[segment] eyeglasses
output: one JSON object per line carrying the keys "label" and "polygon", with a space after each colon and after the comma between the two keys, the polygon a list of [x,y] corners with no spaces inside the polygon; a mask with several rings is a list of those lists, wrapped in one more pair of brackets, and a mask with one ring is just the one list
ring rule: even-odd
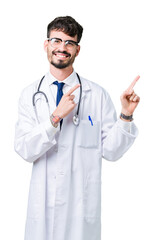
{"label": "eyeglasses", "polygon": [[49,38],[46,40],[50,41],[52,47],[56,48],[60,46],[62,42],[64,42],[66,47],[70,49],[75,48],[73,47],[78,46],[78,42],[76,42],[72,40],[63,40],[59,38]]}

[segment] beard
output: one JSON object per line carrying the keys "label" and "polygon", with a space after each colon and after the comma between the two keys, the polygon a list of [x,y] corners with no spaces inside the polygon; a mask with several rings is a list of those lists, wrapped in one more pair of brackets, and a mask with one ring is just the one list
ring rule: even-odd
{"label": "beard", "polygon": [[63,69],[68,67],[69,65],[70,67],[70,63],[71,64],[69,60],[67,63],[63,63],[62,59],[61,61],[60,59],[58,63],[57,63],[53,61],[51,61],[51,64],[54,66],[59,69]]}
{"label": "beard", "polygon": [[60,59],[57,61],[53,61],[55,60],[51,57],[50,63],[55,67],[59,69],[63,69],[68,67],[73,64],[74,60],[75,60],[76,54],[75,54],[71,56],[72,55],[66,52],[67,51],[62,52],[58,51],[54,52],[53,50],[52,55],[52,56],[56,54],[54,53],[62,53],[67,55],[68,59],[64,60],[60,60]]}

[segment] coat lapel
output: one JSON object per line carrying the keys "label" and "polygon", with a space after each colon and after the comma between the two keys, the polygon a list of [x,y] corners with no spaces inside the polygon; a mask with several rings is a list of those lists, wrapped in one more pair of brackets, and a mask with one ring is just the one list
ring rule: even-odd
{"label": "coat lapel", "polygon": [[[87,81],[84,80],[84,78],[80,78],[82,86],[82,90],[81,101],[81,103],[84,99],[87,91],[91,91],[91,88]],[[80,86],[73,94],[75,95],[75,99],[74,100],[76,104],[79,103],[80,93]]]}

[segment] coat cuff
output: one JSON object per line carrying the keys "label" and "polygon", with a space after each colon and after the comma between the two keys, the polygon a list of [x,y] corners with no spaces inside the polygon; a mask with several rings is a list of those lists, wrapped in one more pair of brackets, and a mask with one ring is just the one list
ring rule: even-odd
{"label": "coat cuff", "polygon": [[138,130],[136,126],[133,121],[129,122],[124,121],[119,118],[117,121],[117,124],[125,134],[131,137],[131,136],[136,138],[138,134]]}
{"label": "coat cuff", "polygon": [[60,125],[59,123],[56,129],[51,123],[49,118],[48,120],[43,123],[45,129],[49,139],[51,141],[52,141],[55,145],[56,141],[54,137],[57,132],[60,131]]}

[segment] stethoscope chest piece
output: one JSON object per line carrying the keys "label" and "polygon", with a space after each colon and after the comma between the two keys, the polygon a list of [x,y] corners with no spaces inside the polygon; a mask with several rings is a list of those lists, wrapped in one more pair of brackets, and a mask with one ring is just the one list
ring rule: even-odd
{"label": "stethoscope chest piece", "polygon": [[80,121],[79,117],[80,116],[76,115],[73,117],[73,121],[74,125],[78,126]]}

